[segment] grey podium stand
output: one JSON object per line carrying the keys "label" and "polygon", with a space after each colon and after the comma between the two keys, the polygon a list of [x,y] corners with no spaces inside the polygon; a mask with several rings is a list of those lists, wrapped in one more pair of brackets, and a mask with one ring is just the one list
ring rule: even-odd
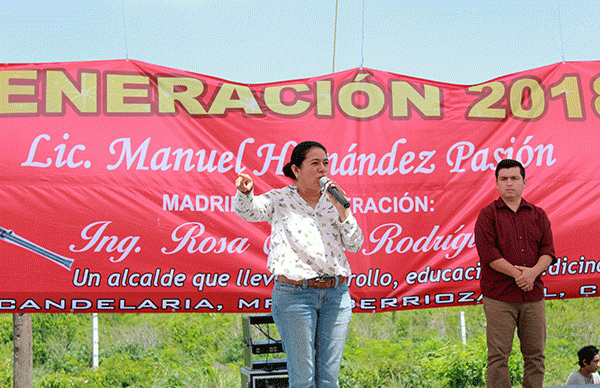
{"label": "grey podium stand", "polygon": [[287,364],[286,359],[282,358],[277,358],[255,359],[255,356],[283,353],[283,345],[281,339],[274,339],[271,335],[275,328],[272,315],[268,314],[263,314],[259,315],[246,315],[242,316],[242,324],[244,348],[244,366],[240,368],[241,376],[241,388],[286,388],[290,385],[288,383]]}

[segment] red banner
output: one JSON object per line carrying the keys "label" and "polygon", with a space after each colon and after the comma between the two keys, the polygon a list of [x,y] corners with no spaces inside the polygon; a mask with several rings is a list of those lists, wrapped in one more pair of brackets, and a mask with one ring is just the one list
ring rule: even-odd
{"label": "red banner", "polygon": [[361,251],[347,254],[354,273],[349,280],[356,313],[473,304],[481,300],[479,285],[480,270],[472,231],[479,210],[497,197],[493,170],[500,159],[515,158],[526,166],[528,182],[523,197],[545,209],[552,223],[558,262],[544,274],[547,299],[598,296],[600,279],[600,248],[595,240],[600,233],[600,157],[600,62],[562,63],[507,76],[474,86],[444,84],[370,69],[354,69],[326,76],[269,84],[247,85],[131,60],[92,62],[0,65],[0,197],[2,201],[0,213],[0,312],[269,312],[273,277],[266,269],[270,225],[245,222],[231,211],[235,177],[242,171],[253,175],[257,194],[293,183],[281,174],[295,144],[305,140],[319,141],[328,148],[332,176],[349,194],[352,209],[366,237]]}

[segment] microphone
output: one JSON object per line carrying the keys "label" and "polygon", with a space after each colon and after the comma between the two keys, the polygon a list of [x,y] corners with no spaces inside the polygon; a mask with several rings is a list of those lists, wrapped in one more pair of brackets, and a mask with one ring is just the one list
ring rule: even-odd
{"label": "microphone", "polygon": [[348,201],[340,191],[336,188],[332,186],[328,183],[328,178],[324,176],[319,179],[319,181],[320,185],[331,194],[332,194],[335,199],[346,208],[346,209],[350,207],[350,203]]}

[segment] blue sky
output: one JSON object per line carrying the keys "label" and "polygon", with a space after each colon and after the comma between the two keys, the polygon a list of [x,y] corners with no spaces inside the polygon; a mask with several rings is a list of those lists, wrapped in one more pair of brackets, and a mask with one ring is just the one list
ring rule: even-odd
{"label": "blue sky", "polygon": [[317,76],[361,66],[424,79],[457,84],[476,84],[502,76],[559,62],[597,60],[600,52],[600,1],[444,1],[338,0],[336,30],[336,0],[168,0],[40,1],[22,0],[10,5],[0,5],[0,58],[3,63],[26,63],[123,59],[127,58],[244,83],[263,83]]}

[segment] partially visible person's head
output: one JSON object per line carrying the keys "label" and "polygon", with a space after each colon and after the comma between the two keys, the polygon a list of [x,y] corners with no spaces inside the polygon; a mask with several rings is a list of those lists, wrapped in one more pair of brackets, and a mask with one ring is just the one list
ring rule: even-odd
{"label": "partially visible person's head", "polygon": [[523,166],[519,161],[511,159],[505,159],[501,161],[500,161],[497,166],[495,172],[496,179],[498,179],[500,169],[509,169],[515,167],[519,167],[520,173],[523,179],[525,179],[525,170]]}
{"label": "partially visible person's head", "polygon": [[592,361],[595,361],[595,368],[597,371],[598,361],[600,357],[596,357],[599,353],[598,348],[593,345],[588,345],[582,347],[577,353],[579,360],[579,366],[583,368],[592,364]]}
{"label": "partially visible person's head", "polygon": [[291,156],[290,161],[284,166],[283,171],[285,176],[291,179],[296,180],[297,178],[291,166],[296,166],[297,168],[301,168],[302,164],[306,158],[307,153],[313,148],[316,147],[321,149],[327,154],[325,147],[321,144],[317,142],[313,141],[305,141],[298,144],[294,149]]}

